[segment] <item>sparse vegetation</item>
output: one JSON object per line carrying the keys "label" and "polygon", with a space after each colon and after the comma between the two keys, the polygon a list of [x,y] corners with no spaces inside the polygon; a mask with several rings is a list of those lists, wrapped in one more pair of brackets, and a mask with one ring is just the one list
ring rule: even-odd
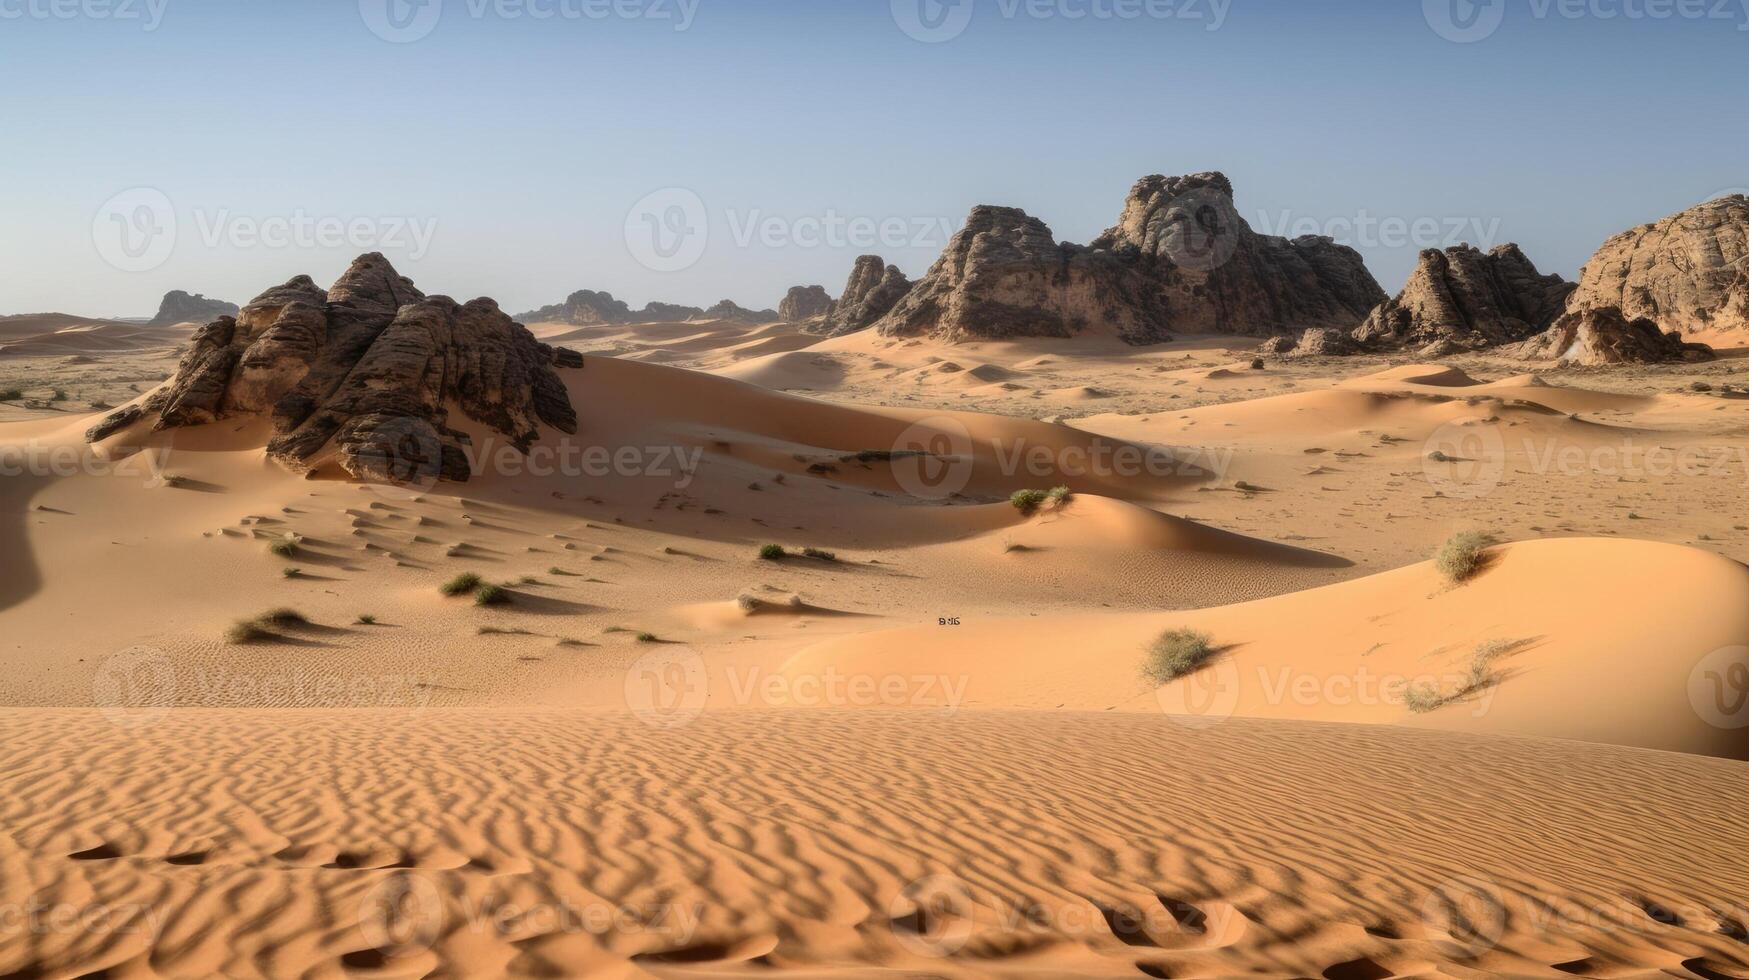
{"label": "sparse vegetation", "polygon": [[291,558],[297,556],[299,541],[295,536],[288,536],[271,542],[268,549],[271,554],[284,558]]}
{"label": "sparse vegetation", "polygon": [[660,642],[658,636],[649,632],[640,632],[636,638],[637,642],[642,643],[655,643]]}
{"label": "sparse vegetation", "polygon": [[309,621],[303,614],[293,609],[282,607],[270,610],[259,617],[260,622],[275,626],[282,626],[307,625]]}
{"label": "sparse vegetation", "polygon": [[835,562],[838,560],[836,554],[830,551],[811,547],[805,547],[802,552],[805,557],[822,561]]}
{"label": "sparse vegetation", "polygon": [[239,620],[226,630],[225,637],[228,643],[240,645],[264,641],[277,638],[277,635],[260,623],[254,620]]}
{"label": "sparse vegetation", "polygon": [[482,584],[474,591],[474,603],[479,606],[495,606],[509,604],[512,600],[511,593],[502,586],[494,584]]}
{"label": "sparse vegetation", "polygon": [[1073,495],[1069,487],[1065,486],[1056,486],[1047,491],[1046,495],[1050,501],[1057,506],[1062,506],[1071,500]]}
{"label": "sparse vegetation", "polygon": [[282,576],[289,579],[299,577],[302,573],[302,569],[297,567],[287,567],[282,570]]}
{"label": "sparse vegetation", "polygon": [[1494,662],[1517,647],[1518,643],[1501,640],[1482,641],[1475,647],[1466,673],[1455,691],[1445,694],[1443,684],[1436,682],[1424,682],[1407,685],[1402,692],[1403,703],[1411,713],[1422,714],[1436,710],[1448,704],[1465,699],[1496,683],[1497,679],[1493,671]]}
{"label": "sparse vegetation", "polygon": [[561,577],[575,577],[577,573],[567,571],[557,566],[553,566],[548,569],[548,574]]}
{"label": "sparse vegetation", "polygon": [[441,585],[438,590],[445,596],[454,597],[473,592],[480,588],[483,582],[480,576],[471,572],[459,574]]}
{"label": "sparse vegetation", "polygon": [[7,388],[5,389],[0,389],[0,402],[19,401],[23,400],[25,396],[24,392],[20,389],[16,388]]}
{"label": "sparse vegetation", "polygon": [[1036,512],[1048,498],[1048,494],[1044,491],[1033,489],[1022,489],[1014,492],[1010,498],[1010,503],[1024,515],[1030,516]]}
{"label": "sparse vegetation", "polygon": [[355,621],[359,625],[374,625],[378,622],[376,616],[371,614],[360,614]]}
{"label": "sparse vegetation", "polygon": [[773,544],[766,544],[759,549],[758,556],[761,560],[772,561],[778,561],[787,557],[787,553],[781,545]]}
{"label": "sparse vegetation", "polygon": [[1486,550],[1498,543],[1493,536],[1477,531],[1463,531],[1453,535],[1441,546],[1434,559],[1438,569],[1444,577],[1454,585],[1461,585],[1478,574],[1487,562]]}
{"label": "sparse vegetation", "polygon": [[1150,647],[1143,670],[1144,676],[1158,686],[1194,672],[1213,658],[1215,651],[1210,637],[1203,633],[1182,628],[1164,632]]}

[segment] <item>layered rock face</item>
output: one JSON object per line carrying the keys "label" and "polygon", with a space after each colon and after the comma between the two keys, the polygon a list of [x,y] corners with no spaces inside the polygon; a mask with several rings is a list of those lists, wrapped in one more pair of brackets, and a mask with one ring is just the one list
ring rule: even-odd
{"label": "layered rock face", "polygon": [[1150,176],[1134,185],[1117,224],[1087,247],[1056,243],[1048,227],[1018,209],[978,206],[939,260],[877,327],[886,336],[929,334],[946,340],[1022,336],[1069,336],[1100,326],[1131,343],[1159,343],[1175,331],[1263,336],[1320,327],[1349,330],[1386,297],[1355,251],[1323,237],[1308,236],[1293,240],[1254,233],[1235,210],[1230,182],[1218,172],[1178,177]]}
{"label": "layered rock face", "polygon": [[448,426],[449,406],[455,405],[471,420],[499,432],[525,452],[539,438],[541,425],[574,434],[578,422],[558,369],[583,367],[582,355],[543,344],[486,298],[460,304],[445,296],[425,296],[378,253],[360,256],[331,288],[323,292],[308,276],[299,276],[258,296],[234,317],[220,317],[198,331],[172,379],[139,404],[114,412],[86,434],[94,442],[147,417],[158,430],[245,416],[263,416],[273,422],[268,454],[296,471],[308,471],[331,460],[355,478],[401,482],[468,478],[467,435]]}
{"label": "layered rock face", "polygon": [[1422,251],[1417,268],[1399,295],[1373,309],[1365,322],[1354,333],[1354,340],[1369,346],[1382,345],[1416,347],[1429,352],[1471,350],[1524,340],[1548,328],[1563,310],[1575,286],[1556,275],[1543,276],[1516,244],[1507,244],[1485,253],[1469,245]]}
{"label": "layered rock face", "polygon": [[798,323],[824,316],[832,310],[834,301],[821,285],[792,287],[779,305],[777,312],[780,319],[789,323]]}
{"label": "layered rock face", "polygon": [[1503,352],[1529,360],[1557,360],[1563,363],[1586,366],[1673,361],[1705,361],[1714,359],[1715,354],[1708,345],[1685,343],[1677,331],[1663,332],[1651,319],[1629,319],[1616,307],[1568,311],[1545,332],[1530,340],[1504,348]]}
{"label": "layered rock face", "polygon": [[220,300],[210,299],[200,294],[192,294],[179,290],[173,290],[164,296],[157,314],[148,322],[148,326],[166,326],[188,322],[205,322],[216,317],[234,315],[239,311],[237,305]]}
{"label": "layered rock face", "polygon": [[657,302],[648,303],[642,310],[635,311],[606,291],[580,290],[570,295],[565,301],[517,315],[516,321],[528,323],[562,323],[580,326],[611,324],[683,321],[702,314],[701,308]]}
{"label": "layered rock face", "polygon": [[689,318],[693,320],[730,320],[751,323],[769,323],[781,319],[775,310],[749,310],[728,299],[725,299]]}
{"label": "layered rock face", "polygon": [[1683,332],[1749,329],[1749,197],[1734,195],[1714,200],[1610,238],[1585,265],[1569,308],[1575,311],[1618,309],[1625,318],[1649,320],[1662,330]]}
{"label": "layered rock face", "polygon": [[880,320],[913,288],[913,284],[895,265],[887,265],[879,255],[864,255],[857,258],[841,296],[820,327],[820,331],[831,336],[837,336],[862,330]]}

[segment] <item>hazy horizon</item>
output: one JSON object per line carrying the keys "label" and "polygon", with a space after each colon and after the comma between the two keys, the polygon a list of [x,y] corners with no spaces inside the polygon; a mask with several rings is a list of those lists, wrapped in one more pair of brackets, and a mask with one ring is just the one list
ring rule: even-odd
{"label": "hazy horizon", "polygon": [[1267,0],[896,0],[843,5],[695,0],[331,0],[292,5],[211,0],[0,1],[0,76],[19,97],[6,115],[11,174],[0,193],[8,218],[0,313],[65,312],[88,316],[148,316],[171,288],[241,303],[298,273],[327,283],[359,252],[381,250],[428,292],[493,297],[512,313],[556,302],[577,289],[607,290],[623,301],[774,306],[789,286],[819,284],[836,296],[856,255],[876,252],[914,277],[925,270],[974,204],[1016,205],[1046,222],[1059,240],[1086,243],[1115,221],[1131,183],[1145,174],[1223,170],[1234,182],[1239,213],[1260,233],[1327,233],[1358,248],[1386,292],[1398,291],[1422,248],[1518,242],[1543,271],[1571,277],[1607,236],[1748,185],[1749,133],[1735,125],[1749,37],[1746,3],[1572,0],[1305,5]]}

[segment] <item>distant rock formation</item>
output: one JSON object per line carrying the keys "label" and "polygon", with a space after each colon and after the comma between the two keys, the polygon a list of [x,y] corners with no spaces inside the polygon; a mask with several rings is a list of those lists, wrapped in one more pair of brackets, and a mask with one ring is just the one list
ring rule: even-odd
{"label": "distant rock formation", "polygon": [[777,312],[780,319],[788,323],[799,323],[824,316],[832,310],[834,301],[821,285],[792,287],[779,305]]}
{"label": "distant rock formation", "polygon": [[725,299],[689,318],[693,320],[728,320],[752,323],[767,323],[779,321],[780,317],[776,311],[767,309],[758,311],[750,310],[740,306],[731,300]]}
{"label": "distant rock formation", "polygon": [[1650,320],[1662,331],[1742,330],[1749,327],[1749,197],[1734,195],[1712,200],[1663,219],[1611,237],[1585,265],[1569,307],[1573,311],[1618,309],[1625,318]]}
{"label": "distant rock formation", "polygon": [[86,434],[97,442],[145,418],[158,430],[253,415],[272,419],[268,455],[300,473],[333,463],[355,478],[411,483],[439,479],[467,480],[467,435],[446,425],[451,404],[471,420],[499,432],[525,453],[540,436],[542,425],[573,434],[578,421],[557,369],[583,367],[581,354],[543,344],[486,298],[460,304],[445,296],[425,296],[379,253],[360,256],[326,293],[305,275],[266,291],[233,316],[219,317],[198,331],[172,379],[141,402],[111,414]]}
{"label": "distant rock formation", "polygon": [[515,320],[526,323],[561,323],[579,326],[635,323],[684,321],[703,312],[700,308],[659,302],[648,303],[642,310],[632,311],[628,305],[604,291],[581,290],[571,294],[562,302],[517,315]]}
{"label": "distant rock formation", "polygon": [[1259,348],[1260,353],[1281,355],[1289,357],[1337,356],[1358,353],[1360,348],[1347,331],[1330,328],[1309,328],[1296,336],[1286,335],[1273,337],[1265,341]]}
{"label": "distant rock formation", "polygon": [[189,322],[203,323],[219,316],[235,316],[239,311],[238,305],[179,290],[172,290],[163,297],[157,314],[148,322],[147,326],[166,326]]}
{"label": "distant rock formation", "polygon": [[1133,344],[1160,343],[1176,331],[1264,336],[1316,327],[1349,330],[1386,298],[1357,252],[1323,237],[1307,236],[1294,240],[1255,234],[1235,210],[1230,182],[1218,172],[1179,177],[1147,176],[1132,188],[1118,223],[1087,247],[1056,242],[1047,225],[1017,209],[979,205],[933,267],[876,326],[884,336],[930,335],[945,340],[1031,336],[1067,337],[1100,327]]}
{"label": "distant rock formation", "polygon": [[1643,318],[1629,318],[1616,306],[1568,311],[1543,334],[1522,343],[1503,349],[1503,353],[1529,360],[1555,360],[1568,364],[1587,366],[1674,361],[1708,361],[1716,356],[1711,348],[1703,344],[1685,343],[1677,331],[1663,332],[1654,321]]}
{"label": "distant rock formation", "polygon": [[833,337],[865,329],[885,316],[913,287],[913,283],[894,265],[887,265],[879,255],[864,255],[857,258],[841,296],[818,330]]}
{"label": "distant rock formation", "polygon": [[1354,333],[1354,339],[1365,346],[1415,347],[1428,353],[1472,350],[1524,340],[1547,329],[1561,313],[1575,286],[1557,275],[1541,275],[1516,244],[1506,244],[1485,253],[1469,245],[1421,251],[1417,268],[1399,295],[1373,309],[1367,319]]}

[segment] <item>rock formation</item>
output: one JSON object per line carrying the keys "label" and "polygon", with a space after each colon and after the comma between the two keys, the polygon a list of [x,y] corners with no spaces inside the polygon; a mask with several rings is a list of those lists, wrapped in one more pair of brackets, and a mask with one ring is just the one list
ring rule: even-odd
{"label": "rock formation", "polygon": [[147,418],[155,431],[253,415],[272,420],[268,455],[295,470],[308,471],[332,462],[355,478],[404,482],[468,478],[467,435],[447,426],[450,405],[458,407],[470,420],[499,432],[525,452],[540,437],[542,425],[572,434],[578,423],[558,368],[582,368],[582,355],[543,344],[486,298],[460,304],[445,296],[425,296],[377,253],[360,256],[326,293],[303,275],[258,296],[234,317],[220,317],[198,331],[172,379],[141,402],[111,414],[86,434],[94,442]]}
{"label": "rock formation", "polygon": [[769,309],[757,311],[747,309],[738,305],[731,300],[725,299],[689,318],[693,320],[730,320],[751,323],[768,323],[780,320],[777,312]]}
{"label": "rock formation", "polygon": [[239,309],[235,304],[208,298],[200,294],[192,294],[179,290],[172,290],[163,297],[157,314],[148,322],[148,326],[166,326],[189,322],[205,322],[219,316],[237,315]]}
{"label": "rock formation", "polygon": [[632,311],[628,305],[604,291],[580,290],[570,295],[562,302],[517,315],[515,320],[526,323],[562,323],[580,326],[635,323],[684,321],[703,312],[700,308],[659,302],[648,303],[642,310]]}
{"label": "rock formation", "polygon": [[1677,331],[1664,332],[1650,319],[1626,317],[1616,306],[1568,311],[1543,334],[1502,351],[1529,360],[1556,360],[1568,364],[1589,366],[1670,361],[1708,361],[1716,356],[1708,345],[1685,343]]}
{"label": "rock formation", "polygon": [[798,323],[824,316],[832,310],[834,301],[821,285],[792,287],[780,303],[777,311],[779,318],[788,323]]}
{"label": "rock formation", "polygon": [[1147,176],[1133,187],[1118,223],[1087,247],[1056,242],[1047,226],[1017,209],[979,206],[931,269],[877,326],[888,336],[927,334],[947,340],[1025,336],[1071,336],[1094,328],[1107,330],[1134,344],[1161,342],[1177,331],[1265,336],[1316,327],[1350,329],[1387,298],[1354,250],[1314,235],[1292,240],[1254,233],[1235,210],[1230,182],[1219,173],[1181,177]]}
{"label": "rock formation", "polygon": [[895,266],[886,264],[879,255],[864,255],[857,259],[841,296],[819,328],[821,332],[834,336],[860,331],[881,319],[913,288],[913,283]]}
{"label": "rock formation", "polygon": [[1749,197],[1734,195],[1713,200],[1610,238],[1585,265],[1569,307],[1572,311],[1618,309],[1624,318],[1649,320],[1663,331],[1693,332],[1749,329]]}
{"label": "rock formation", "polygon": [[1421,251],[1418,266],[1399,295],[1375,308],[1354,334],[1354,340],[1368,346],[1415,347],[1429,354],[1450,353],[1521,341],[1547,329],[1561,313],[1574,286],[1557,275],[1542,276],[1516,244],[1506,244],[1485,253],[1469,245]]}

